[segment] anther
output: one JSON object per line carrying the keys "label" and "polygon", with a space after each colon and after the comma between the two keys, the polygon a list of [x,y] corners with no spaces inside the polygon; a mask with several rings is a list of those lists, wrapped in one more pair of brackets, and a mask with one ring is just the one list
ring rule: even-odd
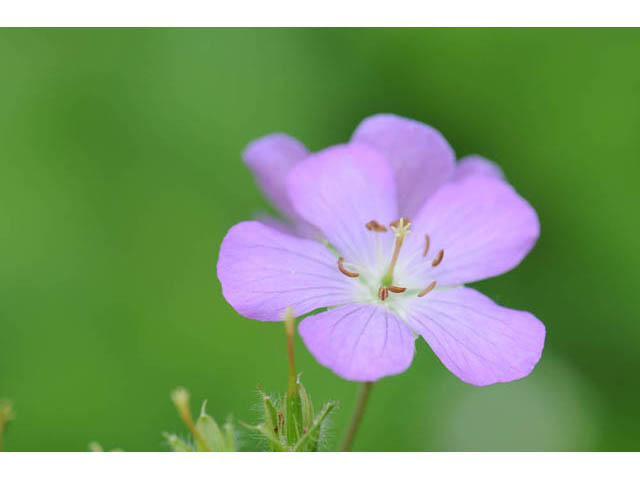
{"label": "anther", "polygon": [[430,238],[428,234],[426,234],[425,237],[425,245],[423,253],[423,257],[426,257],[427,254],[429,249],[430,242]]}
{"label": "anther", "polygon": [[387,228],[383,225],[379,224],[376,220],[371,220],[371,221],[365,224],[365,226],[369,231],[382,232],[386,232]]}
{"label": "anther", "polygon": [[341,273],[351,278],[355,278],[359,276],[359,273],[355,272],[351,272],[345,269],[344,265],[343,264],[344,260],[343,256],[338,259],[338,267]]}
{"label": "anther", "polygon": [[432,266],[435,267],[440,264],[443,258],[444,252],[445,251],[441,249],[436,257],[432,262]]}
{"label": "anther", "polygon": [[393,293],[402,293],[406,291],[407,289],[404,287],[400,287],[391,285],[387,287],[388,290]]}
{"label": "anther", "polygon": [[381,286],[378,291],[378,296],[381,301],[383,301],[387,299],[389,295],[389,288],[384,286]]}
{"label": "anther", "polygon": [[436,281],[434,280],[423,290],[416,296],[421,297],[423,297],[424,296],[434,289],[436,285]]}

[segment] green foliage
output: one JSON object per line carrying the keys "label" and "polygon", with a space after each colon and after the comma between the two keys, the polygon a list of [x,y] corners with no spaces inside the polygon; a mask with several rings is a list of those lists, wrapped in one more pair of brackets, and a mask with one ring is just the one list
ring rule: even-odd
{"label": "green foliage", "polygon": [[331,412],[336,406],[338,402],[328,402],[323,406],[318,415],[314,415],[314,410],[312,402],[298,375],[296,382],[296,393],[292,395],[288,391],[284,396],[284,400],[275,400],[260,389],[259,392],[262,398],[264,421],[257,425],[242,424],[247,428],[258,433],[266,440],[270,451],[318,451],[324,440],[323,436],[326,429],[326,422]]}

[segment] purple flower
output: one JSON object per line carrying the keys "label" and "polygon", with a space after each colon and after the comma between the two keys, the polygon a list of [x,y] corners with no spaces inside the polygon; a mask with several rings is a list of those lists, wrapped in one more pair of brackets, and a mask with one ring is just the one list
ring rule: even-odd
{"label": "purple flower", "polygon": [[[484,175],[504,178],[501,169],[492,162],[477,155],[464,156],[456,165],[454,152],[443,136],[436,129],[416,121],[391,114],[377,114],[363,120],[352,136],[351,142],[369,145],[385,155],[395,173],[398,206],[400,214],[412,218],[424,204],[428,197],[447,181],[461,179],[471,175]],[[275,133],[260,138],[250,143],[243,153],[243,160],[253,173],[257,183],[270,202],[283,216],[282,220],[263,214],[258,216],[259,220],[282,231],[307,238],[321,238],[323,234],[304,220],[294,208],[285,187],[286,175],[292,168],[311,154],[301,142],[283,133]]]}
{"label": "purple flower", "polygon": [[[472,157],[455,166],[454,154],[440,134],[426,125],[389,115],[378,115],[365,120],[357,129],[351,142],[310,155],[302,146],[286,136],[272,136],[262,158],[280,158],[268,165],[259,159],[260,144],[250,145],[245,157],[257,172],[261,187],[294,223],[296,229],[321,232],[324,243],[302,238],[255,221],[236,224],[227,234],[219,251],[218,274],[225,297],[240,315],[263,321],[278,321],[288,305],[299,315],[326,309],[301,320],[299,334],[318,361],[346,379],[369,382],[407,370],[413,358],[415,338],[422,335],[447,368],[467,383],[483,385],[514,380],[528,375],[540,358],[545,338],[545,326],[529,312],[506,309],[465,284],[501,274],[517,266],[535,244],[540,229],[535,210],[502,179],[500,170],[482,158]],[[279,162],[286,156],[291,160],[286,169]]]}

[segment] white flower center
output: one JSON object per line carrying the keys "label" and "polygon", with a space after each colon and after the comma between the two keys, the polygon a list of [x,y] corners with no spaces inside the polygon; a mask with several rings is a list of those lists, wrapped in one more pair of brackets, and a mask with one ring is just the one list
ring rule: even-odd
{"label": "white flower center", "polygon": [[[389,225],[394,234],[395,240],[390,260],[381,259],[382,264],[374,266],[372,270],[362,268],[362,272],[356,270],[356,266],[348,263],[345,267],[345,259],[341,256],[338,261],[338,269],[345,275],[356,280],[355,288],[357,300],[368,303],[379,303],[392,310],[397,310],[401,302],[411,296],[423,297],[435,288],[436,284],[435,279],[421,289],[412,288],[402,282],[408,276],[401,270],[396,272],[396,265],[406,236],[410,233],[411,222],[403,217]],[[373,219],[364,226],[374,235],[384,234],[388,231],[386,227]],[[431,261],[432,267],[436,267],[442,262],[444,255],[444,250],[440,250]],[[426,235],[422,257],[426,258],[429,252],[430,240],[429,235]]]}

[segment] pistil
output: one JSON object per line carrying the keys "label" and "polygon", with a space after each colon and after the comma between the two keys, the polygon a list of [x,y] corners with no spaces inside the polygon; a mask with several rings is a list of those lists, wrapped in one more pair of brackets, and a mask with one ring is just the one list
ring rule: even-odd
{"label": "pistil", "polygon": [[390,286],[393,280],[393,272],[398,259],[399,255],[404,239],[410,232],[411,221],[403,217],[398,220],[391,223],[390,227],[393,231],[395,235],[395,245],[390,264],[382,280],[383,285]]}

